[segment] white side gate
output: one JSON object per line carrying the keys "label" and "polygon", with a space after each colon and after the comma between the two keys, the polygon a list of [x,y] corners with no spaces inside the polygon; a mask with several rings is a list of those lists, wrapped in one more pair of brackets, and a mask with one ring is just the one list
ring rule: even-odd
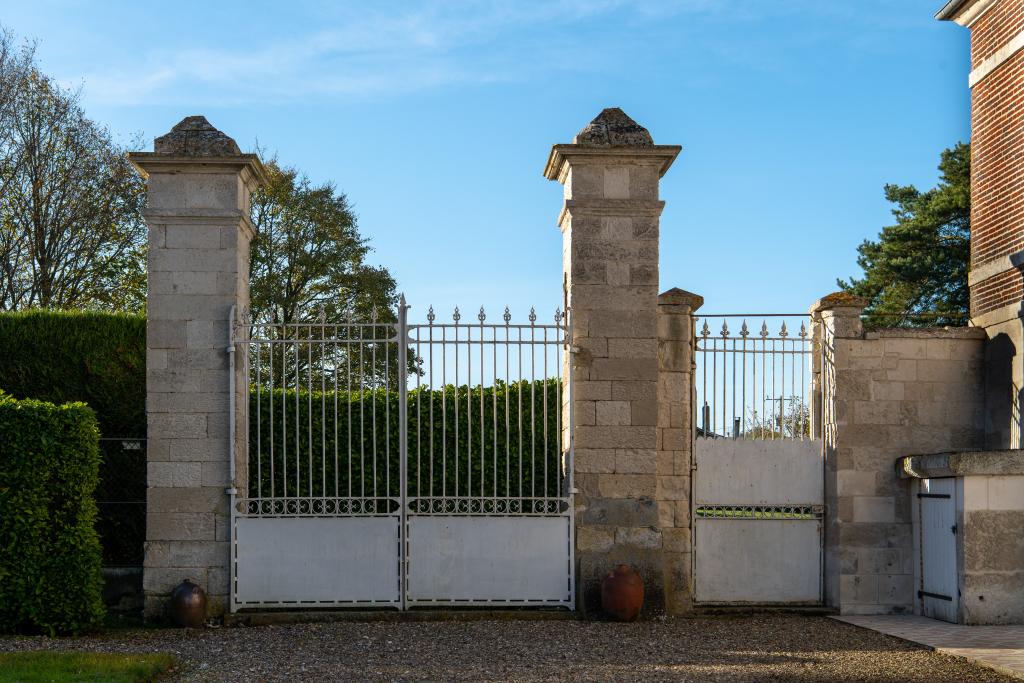
{"label": "white side gate", "polygon": [[957,539],[956,478],[920,479],[918,498],[920,522],[921,562],[921,586],[919,593],[924,616],[956,623],[959,609],[959,594],[956,543]]}
{"label": "white side gate", "polygon": [[692,509],[694,528],[694,601],[703,604],[811,605],[822,602],[823,504],[824,463],[821,440],[810,438],[810,410],[807,387],[810,379],[810,344],[805,323],[800,321],[799,332],[791,333],[784,318],[773,335],[765,321],[753,334],[744,319],[725,316],[701,316],[704,322],[695,341],[696,431]]}
{"label": "white side gate", "polygon": [[561,355],[566,347],[566,324],[560,311],[552,324],[539,324],[532,310],[527,324],[513,325],[507,308],[502,323],[488,324],[482,308],[475,323],[463,323],[457,307],[450,322],[438,323],[432,308],[424,325],[408,325],[404,298],[392,319],[291,324],[241,322],[233,327],[233,340],[252,381],[244,424],[235,425],[247,438],[239,479],[249,486],[232,497],[232,609],[364,606],[404,608],[417,606],[496,605],[573,607],[571,448],[563,441]]}

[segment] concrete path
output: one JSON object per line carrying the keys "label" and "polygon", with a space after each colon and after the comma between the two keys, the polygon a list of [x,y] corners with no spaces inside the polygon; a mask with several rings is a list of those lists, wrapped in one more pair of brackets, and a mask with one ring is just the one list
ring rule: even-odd
{"label": "concrete path", "polygon": [[1024,680],[1024,626],[964,626],[926,618],[909,616],[837,616],[833,618],[843,622],[866,628],[933,648],[937,651],[966,659]]}

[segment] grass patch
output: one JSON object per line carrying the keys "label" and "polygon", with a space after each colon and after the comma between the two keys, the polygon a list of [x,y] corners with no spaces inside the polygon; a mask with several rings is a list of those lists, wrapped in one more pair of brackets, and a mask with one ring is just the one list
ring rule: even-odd
{"label": "grass patch", "polygon": [[23,652],[0,654],[0,682],[38,683],[91,682],[132,683],[154,681],[177,663],[172,655],[158,653],[133,655],[75,652]]}

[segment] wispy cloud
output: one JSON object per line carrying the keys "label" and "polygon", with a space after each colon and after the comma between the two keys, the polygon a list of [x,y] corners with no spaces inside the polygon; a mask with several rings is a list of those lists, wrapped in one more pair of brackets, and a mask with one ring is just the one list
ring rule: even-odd
{"label": "wispy cloud", "polygon": [[601,58],[602,46],[591,43],[575,29],[609,19],[641,26],[681,13],[721,14],[733,0],[684,0],[632,3],[622,0],[549,0],[542,2],[517,2],[477,0],[468,2],[429,2],[395,7],[382,4],[342,9],[330,7],[305,8],[309,29],[267,42],[240,42],[236,48],[209,47],[202,44],[202,36],[173,48],[158,44],[126,65],[124,58],[110,64],[86,64],[86,72],[68,80],[82,82],[89,101],[107,104],[136,104],[200,98],[221,103],[270,102],[325,95],[364,96],[387,95],[453,85],[525,80],[542,71],[583,68]]}

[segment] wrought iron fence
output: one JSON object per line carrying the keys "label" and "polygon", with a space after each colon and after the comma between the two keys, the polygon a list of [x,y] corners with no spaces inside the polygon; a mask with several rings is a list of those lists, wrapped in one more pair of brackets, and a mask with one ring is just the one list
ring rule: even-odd
{"label": "wrought iron fence", "polygon": [[425,324],[407,325],[404,309],[393,323],[375,320],[278,324],[244,322],[234,330],[249,371],[247,491],[239,512],[250,515],[391,515],[407,504],[409,513],[504,514],[548,514],[568,509],[561,422],[561,354],[565,345],[564,315],[557,311],[553,324],[540,324],[532,309],[526,324],[513,324],[507,308],[500,323],[489,323],[482,307],[473,322],[465,322],[456,307],[449,322],[440,322],[431,308]]}
{"label": "wrought iron fence", "polygon": [[561,423],[562,353],[567,343],[562,311],[556,311],[551,325],[540,323],[532,308],[524,324],[513,324],[509,308],[504,309],[501,323],[487,323],[487,315],[482,306],[468,325],[456,306],[449,322],[439,322],[433,309],[428,309],[426,325],[409,325],[409,346],[422,372],[413,376],[410,389],[408,447],[410,511],[415,513],[452,512],[471,514],[548,514],[568,511],[568,490]]}
{"label": "wrought iron fence", "polygon": [[146,513],[146,440],[134,438],[105,438],[100,438],[101,460],[99,483],[95,494],[98,510],[96,526],[101,542],[104,567],[135,567],[143,565]]}
{"label": "wrought iron fence", "polygon": [[803,314],[726,315],[713,314],[695,317],[696,328],[695,351],[696,420],[697,436],[707,438],[801,439],[810,436],[810,411],[808,387],[811,379],[811,342],[807,316]]}

